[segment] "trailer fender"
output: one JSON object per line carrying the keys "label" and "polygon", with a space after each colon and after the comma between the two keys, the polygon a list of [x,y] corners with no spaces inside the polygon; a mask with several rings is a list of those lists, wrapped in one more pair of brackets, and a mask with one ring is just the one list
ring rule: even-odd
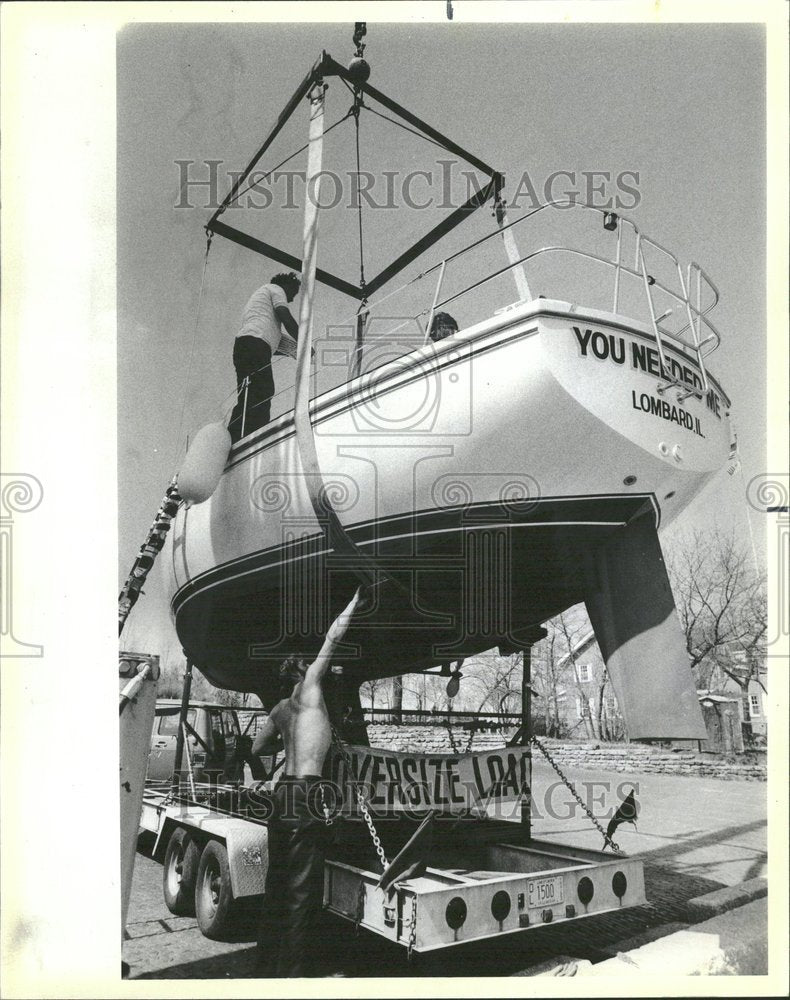
{"label": "trailer fender", "polygon": [[174,829],[179,825],[170,818],[166,817],[160,825],[157,832],[152,854],[154,858],[162,864],[165,852],[171,836]]}
{"label": "trailer fender", "polygon": [[210,812],[204,809],[185,810],[174,816],[165,816],[159,827],[153,853],[154,857],[161,862],[169,840],[174,830],[181,827],[187,830],[203,848],[209,840],[217,840],[226,847],[230,873],[231,886],[234,898],[263,894],[268,866],[268,828],[260,823]]}
{"label": "trailer fender", "polygon": [[235,899],[264,894],[266,877],[268,869],[268,829],[262,825],[247,823],[230,826],[227,832],[225,841],[230,872],[231,885]]}

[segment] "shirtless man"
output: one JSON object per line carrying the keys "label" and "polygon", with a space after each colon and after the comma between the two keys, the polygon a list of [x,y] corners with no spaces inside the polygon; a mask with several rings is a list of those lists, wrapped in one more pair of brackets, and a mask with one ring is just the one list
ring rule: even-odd
{"label": "shirtless man", "polygon": [[331,626],[318,656],[308,667],[300,657],[289,657],[279,668],[284,697],[275,705],[255,740],[252,752],[259,755],[271,753],[282,744],[286,758],[284,773],[275,790],[275,810],[269,825],[268,844],[269,864],[263,908],[258,937],[258,973],[263,976],[298,977],[311,974],[315,960],[318,941],[314,929],[322,904],[324,858],[332,829],[324,823],[321,774],[331,741],[331,728],[322,689],[322,682],[331,664],[332,655],[348,628],[362,596],[359,588],[351,601]]}

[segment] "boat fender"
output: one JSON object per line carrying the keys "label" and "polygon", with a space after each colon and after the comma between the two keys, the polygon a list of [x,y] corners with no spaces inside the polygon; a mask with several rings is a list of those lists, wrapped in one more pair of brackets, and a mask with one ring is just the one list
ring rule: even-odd
{"label": "boat fender", "polygon": [[231,448],[231,435],[221,421],[203,426],[191,442],[182,468],[178,475],[178,490],[181,497],[188,503],[197,504],[204,502],[212,496],[219,482]]}

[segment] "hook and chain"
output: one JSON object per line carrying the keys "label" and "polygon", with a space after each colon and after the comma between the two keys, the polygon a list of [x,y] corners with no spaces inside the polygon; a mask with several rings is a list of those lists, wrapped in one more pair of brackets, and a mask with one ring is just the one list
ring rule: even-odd
{"label": "hook and chain", "polygon": [[355,56],[358,58],[362,58],[366,45],[362,42],[362,38],[366,35],[366,22],[355,22],[355,28],[353,36],[353,43],[355,46]]}
{"label": "hook and chain", "polygon": [[383,871],[387,868],[389,864],[367,804],[365,796],[358,781],[354,777],[353,763],[349,754],[339,736],[334,726],[330,723],[332,738],[345,764],[348,780],[352,782],[360,811],[367,826]]}
{"label": "hook and chain", "polygon": [[476,725],[474,721],[469,724],[469,733],[466,748],[459,752],[449,719],[446,726],[451,747],[453,753],[458,754],[460,753],[465,755],[471,753],[471,749],[473,744],[476,731]]}
{"label": "hook and chain", "polygon": [[578,794],[573,785],[539,740],[534,736],[530,736],[530,743],[534,744],[545,757],[551,766],[559,776],[563,783],[570,791],[574,798],[603,837],[605,845],[609,844],[614,852],[618,854],[623,853],[617,843],[610,837]]}
{"label": "hook and chain", "polygon": [[407,945],[407,961],[411,963],[414,948],[416,943],[417,923],[417,910],[418,898],[416,894],[413,894],[409,926],[409,933]]}

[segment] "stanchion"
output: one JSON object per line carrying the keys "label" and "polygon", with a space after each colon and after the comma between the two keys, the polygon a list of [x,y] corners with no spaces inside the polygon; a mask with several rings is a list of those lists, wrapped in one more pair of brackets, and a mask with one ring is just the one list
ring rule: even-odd
{"label": "stanchion", "polygon": [[175,758],[171,789],[174,794],[179,790],[184,748],[184,727],[187,717],[191,693],[192,675],[192,661],[187,660],[186,669],[182,692],[182,698],[179,716],[179,722],[177,734]]}

